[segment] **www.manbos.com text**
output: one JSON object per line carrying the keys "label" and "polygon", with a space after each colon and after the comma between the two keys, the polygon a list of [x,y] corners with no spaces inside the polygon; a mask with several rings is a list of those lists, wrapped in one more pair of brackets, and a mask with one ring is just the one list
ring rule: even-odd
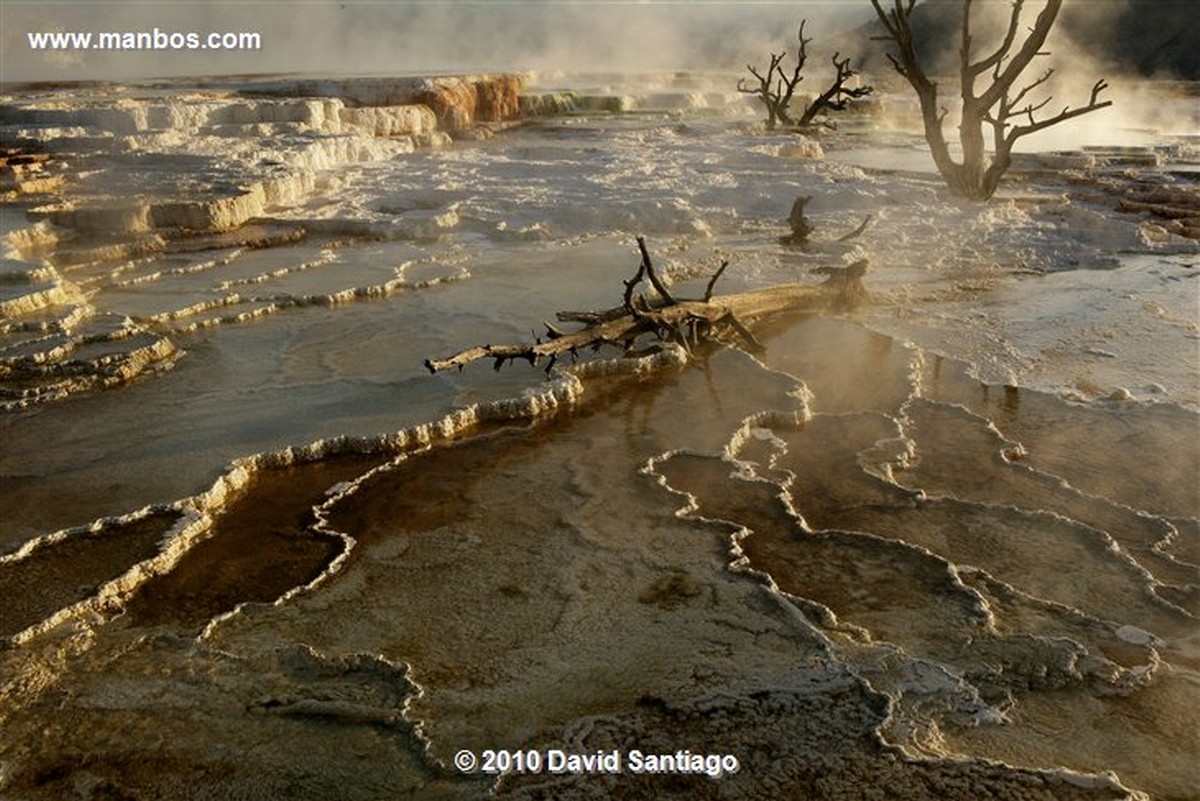
{"label": "www.manbos.com text", "polygon": [[262,38],[260,32],[227,32],[163,31],[156,27],[149,31],[97,32],[38,31],[26,33],[30,50],[100,50],[115,51],[178,50],[261,50]]}

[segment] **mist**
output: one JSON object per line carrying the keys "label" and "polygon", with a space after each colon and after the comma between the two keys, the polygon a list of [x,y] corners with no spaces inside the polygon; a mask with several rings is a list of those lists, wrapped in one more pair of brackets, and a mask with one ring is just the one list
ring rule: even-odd
{"label": "mist", "polygon": [[[3,50],[0,79],[7,82],[55,80],[116,80],[245,73],[382,74],[504,70],[634,71],[672,69],[743,68],[746,60],[793,42],[800,19],[808,19],[807,33],[819,40],[868,21],[872,13],[866,2],[814,2],[766,3],[746,1],[699,3],[456,2],[420,3],[317,2],[285,6],[273,3],[232,4],[204,2],[175,5],[59,3],[3,4]],[[86,32],[155,30],[171,32],[260,32],[262,49],[248,52],[220,51],[32,51],[26,34],[41,31]]]}
{"label": "mist", "polygon": [[[1028,96],[1027,101],[1035,105],[1049,98],[1038,119],[1052,117],[1066,107],[1077,108],[1087,105],[1093,85],[1100,79],[1108,84],[1098,100],[1111,100],[1112,105],[1020,139],[1015,150],[1021,152],[1071,149],[1092,145],[1144,145],[1161,133],[1189,134],[1200,131],[1200,114],[1195,101],[1161,82],[1198,79],[1185,54],[1200,48],[1189,46],[1197,34],[1189,24],[1194,6],[1172,0],[1148,4],[1143,0],[1067,0],[1047,39],[1043,56],[1035,59],[1013,88],[1014,94],[1052,69],[1054,74]],[[913,15],[914,32],[926,73],[940,85],[939,103],[950,110],[945,127],[951,132],[958,123],[958,79],[962,0],[924,0]],[[885,32],[873,15],[868,22],[825,43],[855,56],[855,65],[890,93],[911,98],[912,90],[895,72],[885,54],[896,50],[891,42],[881,40]],[[987,1],[973,3],[971,20],[972,60],[979,60],[999,47],[1008,25],[1011,3]],[[1026,3],[1012,51],[1016,51],[1046,3]],[[918,115],[891,122],[914,133],[922,130]],[[977,94],[991,81],[987,71],[974,84]],[[1146,91],[1150,81],[1160,83],[1154,91]]]}

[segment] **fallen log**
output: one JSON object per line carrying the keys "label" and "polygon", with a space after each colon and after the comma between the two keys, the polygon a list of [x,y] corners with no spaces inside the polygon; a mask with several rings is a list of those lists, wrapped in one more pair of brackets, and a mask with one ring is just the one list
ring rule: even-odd
{"label": "fallen log", "polygon": [[1131,213],[1147,212],[1160,217],[1171,219],[1186,219],[1200,217],[1200,208],[1149,202],[1142,202],[1121,198],[1118,202],[1118,207],[1120,211]]}
{"label": "fallen log", "polygon": [[[470,348],[446,358],[425,360],[425,366],[433,373],[491,358],[497,371],[508,361],[524,360],[535,366],[546,359],[548,373],[561,357],[576,357],[581,350],[612,346],[631,352],[639,339],[648,334],[660,341],[674,341],[688,351],[699,342],[734,337],[751,350],[763,349],[745,322],[785,312],[826,310],[856,305],[867,294],[861,279],[869,266],[865,259],[844,268],[826,267],[817,271],[828,276],[820,285],[784,284],[729,295],[713,296],[714,285],[729,263],[723,263],[708,284],[703,299],[676,299],[657,276],[643,238],[637,239],[642,258],[637,273],[625,285],[621,307],[593,312],[560,312],[557,319],[585,323],[585,327],[568,333],[546,322],[546,338],[537,337],[534,344],[483,345]],[[654,289],[655,297],[648,298],[633,291],[644,279]]]}

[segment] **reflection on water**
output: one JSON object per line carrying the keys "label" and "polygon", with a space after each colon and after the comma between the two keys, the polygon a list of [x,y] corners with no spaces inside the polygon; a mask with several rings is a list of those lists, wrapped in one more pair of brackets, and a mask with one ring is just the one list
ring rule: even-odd
{"label": "reflection on water", "polygon": [[[1165,798],[1185,797],[1194,785],[1194,730],[1175,710],[1194,707],[1200,658],[1195,639],[1195,530],[1171,521],[1196,515],[1174,483],[1152,480],[1162,463],[1191,464],[1193,445],[1160,435],[1179,410],[1127,405],[1081,407],[1039,392],[982,386],[950,363],[841,319],[815,317],[772,326],[761,360],[727,349],[655,375],[587,379],[573,408],[531,425],[445,426],[431,438],[364,438],[348,450],[315,448],[301,460],[267,458],[231,489],[180,503],[212,519],[205,534],[168,569],[110,591],[106,604],[78,603],[79,576],[64,568],[38,567],[41,613],[67,602],[84,640],[24,637],[0,658],[21,701],[4,718],[10,732],[40,732],[6,754],[19,767],[10,782],[33,797],[50,797],[78,772],[67,761],[89,753],[87,776],[136,792],[161,792],[168,763],[205,779],[218,770],[272,793],[310,769],[288,759],[289,742],[305,742],[317,781],[294,797],[317,797],[336,775],[342,797],[368,797],[383,784],[474,798],[485,785],[443,769],[457,748],[611,748],[613,743],[738,753],[744,769],[721,786],[747,796],[780,781],[845,788],[886,782],[912,797],[968,797],[954,787],[989,787],[1006,798],[1036,780],[1055,797],[1122,798],[1112,779],[1079,776],[1114,770],[1123,782]],[[1133,506],[1084,490],[1053,470],[1065,448],[1117,438],[1154,444],[1155,458],[1114,463],[1089,452],[1074,462],[1093,489],[1121,483],[1162,488]],[[80,531],[0,562],[11,575],[89,543]],[[42,729],[48,708],[63,691],[76,698],[69,730]],[[156,756],[105,738],[115,724],[150,737]],[[182,528],[160,513],[133,527],[170,540]],[[541,777],[559,797],[584,789],[567,777]],[[353,778],[338,768],[347,746],[364,758]],[[533,793],[530,777],[510,776],[501,794]],[[632,795],[662,788],[629,779]],[[131,564],[148,556],[132,546],[123,558]],[[678,793],[708,791],[688,779]]]}

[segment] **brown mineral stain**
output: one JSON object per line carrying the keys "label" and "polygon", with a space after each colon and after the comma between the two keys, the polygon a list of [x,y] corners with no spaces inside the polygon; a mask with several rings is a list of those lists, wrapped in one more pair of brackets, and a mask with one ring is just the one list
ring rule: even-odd
{"label": "brown mineral stain", "polygon": [[142,585],[127,605],[127,618],[135,626],[171,625],[193,629],[245,602],[272,602],[293,588],[314,580],[343,550],[342,540],[311,528],[316,521],[313,509],[336,484],[359,477],[384,461],[380,455],[347,455],[260,473],[215,520],[213,534],[192,548],[169,573],[156,577]]}
{"label": "brown mineral stain", "polygon": [[174,512],[160,512],[124,523],[103,527],[100,531],[75,534],[60,541],[41,545],[26,558],[0,565],[0,636],[11,636],[45,619],[58,610],[91,596],[103,584],[120,576],[134,565],[156,555],[162,538],[180,516]]}

